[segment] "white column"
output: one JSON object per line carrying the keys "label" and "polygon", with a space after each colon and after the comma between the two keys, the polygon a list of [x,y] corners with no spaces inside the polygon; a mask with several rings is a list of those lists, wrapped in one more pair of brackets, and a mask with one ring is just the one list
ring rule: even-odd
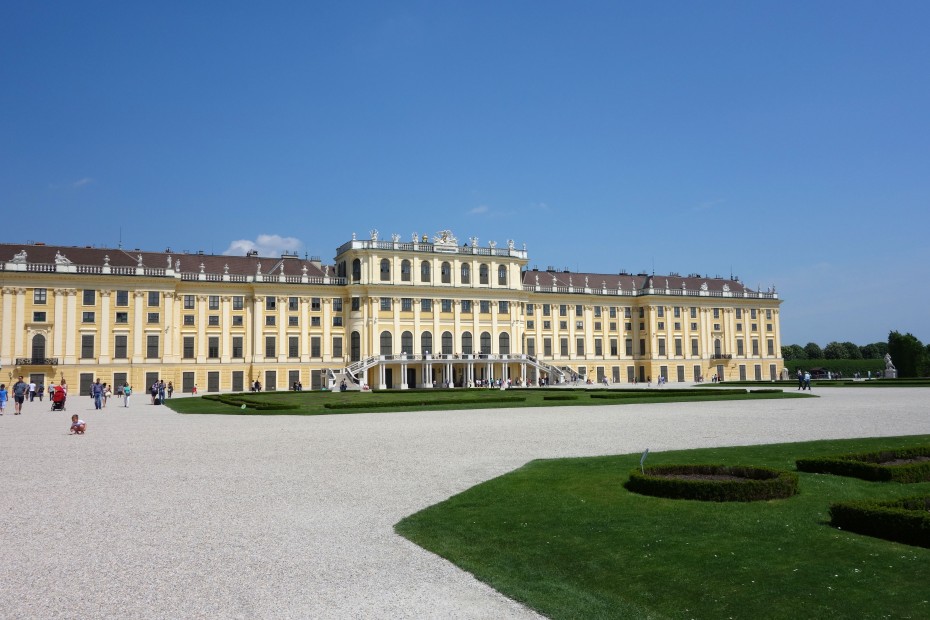
{"label": "white column", "polygon": [[196,359],[197,363],[201,364],[206,362],[207,348],[206,325],[207,321],[206,313],[208,296],[204,295],[196,295],[197,307],[197,331],[196,354]]}
{"label": "white column", "polygon": [[[15,288],[16,297],[15,302],[16,310],[13,318],[14,328],[14,357],[27,357],[24,344],[25,336],[25,296],[27,288]],[[8,321],[11,317],[3,317]]]}
{"label": "white column", "polygon": [[[253,335],[252,340],[252,359],[253,363],[259,363],[263,361],[264,349],[264,344],[262,341],[262,332],[263,316],[262,305],[264,302],[264,298],[260,296],[256,296],[253,300],[252,323],[252,331]],[[260,380],[264,383],[264,376]]]}
{"label": "white column", "polygon": [[[162,359],[166,362],[175,362],[175,353],[174,340],[176,331],[174,318],[175,294],[172,290],[163,293],[164,305],[164,327],[163,331],[164,335],[164,340],[162,352]],[[223,320],[224,334],[228,335],[228,321]],[[225,342],[224,344],[224,350],[226,349]]]}
{"label": "white column", "polygon": [[[13,326],[12,316],[14,296],[14,289],[11,287],[3,287],[2,290],[2,333],[0,333],[0,365],[13,367],[15,362],[15,357],[12,344]],[[56,341],[60,341],[61,334],[64,330],[62,325],[58,322],[57,313],[58,306],[57,301],[59,291],[54,291],[56,299],[56,312],[55,335]],[[53,355],[56,355],[61,346],[57,346],[54,350]]]}
{"label": "white column", "polygon": [[[143,307],[145,292],[141,291],[133,291],[134,300],[133,311],[133,346],[132,350],[131,363],[142,363],[144,360],[144,348],[143,344],[144,330],[144,307]],[[69,315],[70,313],[70,303],[69,305]]]}
{"label": "white column", "polygon": [[232,345],[231,318],[231,304],[232,296],[228,295],[221,296],[221,323],[222,327],[221,350],[221,363],[226,364],[230,362],[231,358]]}
{"label": "white column", "polygon": [[110,346],[111,331],[110,324],[110,308],[111,290],[100,290],[101,302],[99,363],[103,364],[107,364],[111,362]]}

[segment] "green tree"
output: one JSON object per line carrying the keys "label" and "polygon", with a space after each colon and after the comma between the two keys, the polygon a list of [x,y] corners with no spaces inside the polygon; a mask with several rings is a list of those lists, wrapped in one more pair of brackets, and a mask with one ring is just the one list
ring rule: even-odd
{"label": "green tree", "polygon": [[884,356],[883,354],[879,354],[879,350],[874,343],[860,347],[860,352],[863,359],[878,359]]}
{"label": "green tree", "polygon": [[896,331],[892,331],[889,335],[888,346],[888,351],[897,370],[898,377],[918,377],[918,370],[925,370],[926,366],[927,351],[922,343],[915,337],[909,333],[903,335]]}
{"label": "green tree", "polygon": [[807,359],[822,359],[824,356],[823,352],[820,346],[813,342],[809,342],[804,348],[807,355]]}
{"label": "green tree", "polygon": [[784,360],[800,360],[807,359],[807,355],[803,347],[796,344],[793,344],[782,347],[782,356]]}
{"label": "green tree", "polygon": [[851,342],[843,342],[842,345],[845,349],[844,359],[862,359],[863,357],[859,346]]}
{"label": "green tree", "polygon": [[827,359],[845,359],[847,352],[845,346],[838,342],[833,341],[827,344],[823,351],[823,356]]}

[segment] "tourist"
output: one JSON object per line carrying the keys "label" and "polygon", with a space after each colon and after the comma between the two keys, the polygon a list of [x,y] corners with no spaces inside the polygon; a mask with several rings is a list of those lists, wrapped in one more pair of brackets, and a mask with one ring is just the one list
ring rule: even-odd
{"label": "tourist", "polygon": [[158,396],[158,384],[157,380],[150,386],[150,394],[151,404],[154,405],[156,404],[156,400]]}
{"label": "tourist", "polygon": [[24,403],[28,390],[28,384],[25,383],[22,376],[20,376],[17,382],[13,386],[14,408],[15,410],[14,415],[20,415],[22,412],[22,404]]}
{"label": "tourist", "polygon": [[29,395],[28,393],[29,400],[30,402],[34,401],[36,389],[36,383],[32,381],[28,384],[29,390]]}
{"label": "tourist", "polygon": [[44,397],[45,389],[44,383],[41,382],[37,384],[36,392],[39,398],[40,402],[42,402]]}
{"label": "tourist", "polygon": [[77,414],[73,414],[71,418],[72,422],[70,429],[70,434],[84,434],[86,429],[86,423],[82,420],[80,420]]}
{"label": "tourist", "polygon": [[112,396],[112,391],[111,387],[108,383],[104,388],[103,397],[103,407],[106,408],[108,401]]}
{"label": "tourist", "polygon": [[173,382],[169,381],[167,385],[167,392],[168,398],[171,398],[173,394],[174,389],[173,384]]}
{"label": "tourist", "polygon": [[8,393],[5,384],[0,384],[0,415],[3,415],[8,397]]}
{"label": "tourist", "polygon": [[102,409],[102,403],[104,388],[101,384],[98,377],[96,381],[92,386],[91,391],[91,397],[94,401],[95,409],[99,410]]}
{"label": "tourist", "polygon": [[809,371],[805,371],[803,375],[804,390],[805,389],[809,391],[811,390],[811,376]]}
{"label": "tourist", "polygon": [[158,384],[158,397],[160,402],[164,404],[166,391],[166,386],[164,380],[160,380]]}
{"label": "tourist", "polygon": [[131,386],[127,383],[123,386],[124,402],[124,407],[128,407],[130,398],[132,391]]}

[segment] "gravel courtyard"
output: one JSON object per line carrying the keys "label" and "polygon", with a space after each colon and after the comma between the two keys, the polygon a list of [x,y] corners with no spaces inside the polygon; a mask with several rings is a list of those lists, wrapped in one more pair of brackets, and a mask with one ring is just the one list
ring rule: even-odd
{"label": "gravel courtyard", "polygon": [[[449,564],[394,534],[392,527],[402,517],[537,458],[579,456],[846,437],[930,434],[930,389],[828,388],[815,391],[818,399],[370,414],[262,417],[176,414],[138,394],[127,409],[115,398],[103,411],[95,411],[89,398],[71,397],[67,412],[49,412],[49,401],[26,403],[23,416],[13,416],[10,403],[0,421],[0,465],[2,469],[0,540],[0,618],[527,618],[536,616]],[[89,423],[85,436],[68,436],[72,412]]]}

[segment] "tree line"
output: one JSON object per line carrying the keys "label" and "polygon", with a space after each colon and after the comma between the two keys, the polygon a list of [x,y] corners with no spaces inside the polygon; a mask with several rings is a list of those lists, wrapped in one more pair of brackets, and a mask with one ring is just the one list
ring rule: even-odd
{"label": "tree line", "polygon": [[810,342],[803,346],[796,344],[782,346],[782,355],[785,361],[808,360],[856,360],[883,359],[886,353],[890,355],[900,377],[930,376],[930,345],[925,345],[910,333],[902,334],[896,331],[891,331],[887,342],[877,342],[865,345],[857,345],[851,342],[831,342],[822,348],[816,343]]}

